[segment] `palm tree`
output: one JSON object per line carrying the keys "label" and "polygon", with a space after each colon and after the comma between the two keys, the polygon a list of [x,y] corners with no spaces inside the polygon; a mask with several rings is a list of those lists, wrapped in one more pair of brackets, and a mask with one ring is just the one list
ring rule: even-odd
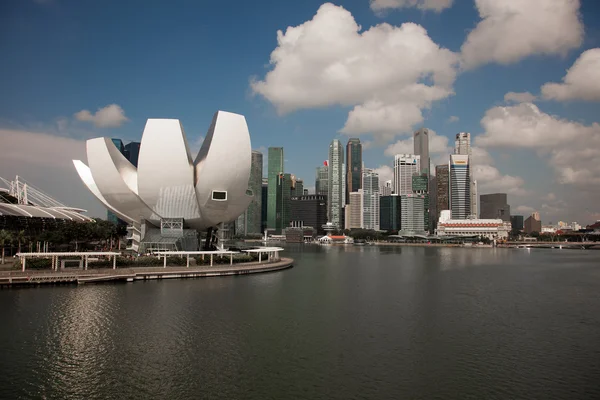
{"label": "palm tree", "polygon": [[8,231],[4,230],[0,230],[0,247],[2,247],[1,257],[1,261],[0,265],[5,263],[5,250],[4,246],[8,243],[11,243],[13,239],[12,234]]}
{"label": "palm tree", "polygon": [[24,230],[21,230],[17,232],[15,237],[14,238],[18,243],[18,251],[20,254],[21,250],[21,246],[23,242],[24,244],[27,238]]}

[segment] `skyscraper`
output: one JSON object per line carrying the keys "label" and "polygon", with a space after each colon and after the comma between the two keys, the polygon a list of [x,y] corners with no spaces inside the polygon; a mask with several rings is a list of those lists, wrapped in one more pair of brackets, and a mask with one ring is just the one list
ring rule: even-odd
{"label": "skyscraper", "polygon": [[340,141],[336,139],[334,139],[329,146],[329,160],[328,179],[329,183],[328,190],[328,218],[331,223],[341,229],[342,215],[341,217],[343,194],[343,166],[344,162],[343,147]]}
{"label": "skyscraper", "polygon": [[449,165],[437,165],[436,168],[436,208],[438,216],[443,210],[449,210]]}
{"label": "skyscraper", "polygon": [[371,169],[365,168],[362,173],[363,208],[363,228],[366,229],[379,230],[380,223],[379,184],[379,175]]}
{"label": "skyscraper", "polygon": [[401,197],[395,194],[393,195],[386,195],[380,197],[380,229],[387,231],[397,231],[401,229]]}
{"label": "skyscraper", "polygon": [[420,156],[420,174],[426,174],[427,178],[429,178],[430,172],[429,144],[428,142],[429,130],[425,128],[422,128],[414,132],[413,142],[414,146],[414,154]]}
{"label": "skyscraper", "polygon": [[455,149],[454,154],[465,155],[469,157],[468,163],[470,171],[470,216],[477,218],[479,213],[478,206],[479,201],[477,193],[477,183],[474,179],[473,173],[474,169],[472,159],[472,153],[470,137],[470,133],[466,132],[461,132],[456,135],[455,142]]}
{"label": "skyscraper", "polygon": [[298,179],[293,175],[292,174],[292,179],[291,196],[293,197],[302,196],[304,193],[304,188],[303,181],[302,179]]}
{"label": "skyscraper", "polygon": [[141,144],[140,142],[131,142],[124,146],[126,157],[136,168],[138,165],[139,153]]}
{"label": "skyscraper", "polygon": [[480,217],[483,219],[501,219],[506,222],[510,222],[510,206],[507,202],[507,197],[506,193],[497,193],[493,194],[480,195]]}
{"label": "skyscraper", "polygon": [[364,207],[363,203],[364,197],[362,188],[357,191],[349,193],[350,200],[349,204],[345,210],[347,214],[345,220],[345,229],[359,229],[363,227],[363,213]]}
{"label": "skyscraper", "polygon": [[418,194],[423,196],[424,200],[424,224],[425,230],[429,230],[429,209],[430,199],[428,189],[429,180],[426,174],[414,174],[412,178],[412,190],[414,194]]}
{"label": "skyscraper", "polygon": [[284,169],[284,156],[282,147],[268,147],[268,184],[267,225],[269,229],[277,229],[277,225],[281,226],[281,206],[282,202],[280,190],[281,188],[281,178],[283,177]]}
{"label": "skyscraper", "polygon": [[246,212],[247,216],[246,223],[246,234],[256,234],[261,233],[262,188],[263,162],[263,155],[261,152],[253,150],[251,157],[251,168],[248,188],[252,190],[254,197]]}
{"label": "skyscraper", "polygon": [[349,205],[349,193],[362,188],[362,179],[361,175],[362,163],[362,145],[358,138],[352,138],[348,140],[346,148],[346,180],[345,203]]}
{"label": "skyscraper", "polygon": [[404,154],[399,154],[395,156],[394,167],[394,193],[401,195],[408,194],[412,194],[412,175],[420,171],[420,155]]}
{"label": "skyscraper", "polygon": [[467,219],[471,214],[471,187],[470,180],[469,155],[455,155],[450,155],[450,207],[452,219]]}
{"label": "skyscraper", "polygon": [[261,195],[262,193],[261,202],[261,233],[267,229],[268,201],[268,178],[263,177],[262,180]]}
{"label": "skyscraper", "polygon": [[386,180],[380,187],[380,192],[381,196],[387,196],[391,195],[393,191],[392,186],[392,180]]}
{"label": "skyscraper", "polygon": [[401,203],[401,230],[407,232],[423,233],[426,229],[424,221],[425,221],[424,213],[425,207],[425,199],[423,195],[414,194],[400,195]]}
{"label": "skyscraper", "polygon": [[315,190],[315,194],[320,195],[328,196],[328,190],[329,186],[328,184],[329,180],[328,171],[328,163],[325,161],[323,166],[317,167],[316,173]]}

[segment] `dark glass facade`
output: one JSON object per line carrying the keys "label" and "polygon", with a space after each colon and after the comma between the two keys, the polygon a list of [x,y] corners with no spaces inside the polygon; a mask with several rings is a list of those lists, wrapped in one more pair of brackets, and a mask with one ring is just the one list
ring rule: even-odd
{"label": "dark glass facade", "polygon": [[124,146],[125,151],[124,154],[127,159],[136,167],[138,166],[139,153],[140,149],[140,142],[131,142]]}
{"label": "dark glass facade", "polygon": [[449,165],[437,165],[436,168],[436,209],[438,216],[444,210],[449,210]]}
{"label": "dark glass facade", "polygon": [[[281,230],[282,206],[281,179],[282,181],[284,170],[284,156],[282,147],[268,147],[268,188],[267,211],[267,224],[269,229]],[[289,195],[289,185],[288,187],[288,197]]]}
{"label": "dark glass facade", "polygon": [[388,196],[380,196],[380,229],[384,231],[399,231],[401,228],[401,200],[400,196],[396,195],[392,195]]}
{"label": "dark glass facade", "polygon": [[358,138],[350,138],[346,147],[346,187],[345,200],[346,204],[349,204],[349,193],[357,191],[362,188],[362,144]]}
{"label": "dark glass facade", "polygon": [[481,219],[501,219],[506,222],[510,222],[510,206],[507,202],[507,195],[504,193],[497,193],[493,194],[480,195],[480,207],[479,211]]}
{"label": "dark glass facade", "polygon": [[521,215],[514,215],[510,217],[511,223],[511,227],[513,231],[522,231],[524,228],[524,217]]}
{"label": "dark glass facade", "polygon": [[268,196],[268,179],[266,178],[262,178],[262,186],[261,191],[262,195],[261,208],[261,233],[265,231],[267,228],[267,214],[268,204],[267,200]]}
{"label": "dark glass facade", "polygon": [[319,233],[324,233],[322,228],[327,222],[327,197],[323,195],[301,195],[303,196],[292,197],[290,202],[291,204],[291,221],[294,226],[309,226],[314,228]]}

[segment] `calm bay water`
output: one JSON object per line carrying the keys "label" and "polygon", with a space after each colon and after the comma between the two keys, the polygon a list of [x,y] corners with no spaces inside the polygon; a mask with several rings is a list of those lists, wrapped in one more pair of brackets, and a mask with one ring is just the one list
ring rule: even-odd
{"label": "calm bay water", "polygon": [[0,290],[0,398],[117,399],[121,398],[321,399],[600,399],[600,251],[563,250],[477,249],[408,247],[340,246],[323,247],[308,245],[288,248],[287,254],[296,259],[295,267],[281,272],[238,277],[157,281],[145,283],[47,287]]}

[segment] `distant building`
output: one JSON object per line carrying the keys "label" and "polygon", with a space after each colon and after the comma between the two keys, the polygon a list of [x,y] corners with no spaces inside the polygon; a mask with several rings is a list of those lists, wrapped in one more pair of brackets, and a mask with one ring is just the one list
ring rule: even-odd
{"label": "distant building", "polygon": [[429,130],[425,128],[422,128],[414,132],[413,140],[414,150],[414,154],[420,156],[420,167],[419,174],[425,174],[429,179],[430,171],[429,144],[428,140]]}
{"label": "distant building", "polygon": [[349,204],[349,193],[362,188],[362,144],[358,138],[350,138],[346,146],[346,164],[345,204]]}
{"label": "distant building", "polygon": [[412,178],[412,188],[413,194],[416,194],[424,196],[424,226],[426,231],[430,230],[429,229],[429,205],[430,205],[428,189],[428,178],[426,174],[415,174]]}
{"label": "distant building", "polygon": [[261,204],[261,233],[267,229],[267,221],[268,199],[268,178],[262,178],[262,184],[261,191],[262,195]]}
{"label": "distant building", "polygon": [[471,193],[469,160],[469,156],[465,155],[450,155],[450,196],[449,200],[452,213],[453,219],[467,219],[471,214]]}
{"label": "distant building", "polygon": [[409,194],[407,195],[401,195],[401,230],[404,232],[409,232],[422,233],[426,232],[425,222],[425,195]]}
{"label": "distant building", "polygon": [[477,183],[472,173],[473,169],[472,156],[472,150],[471,146],[470,133],[464,132],[456,134],[455,145],[455,149],[454,154],[459,155],[468,156],[468,164],[470,172],[469,183],[470,189],[469,216],[476,218],[478,218],[479,212]]}
{"label": "distant building", "polygon": [[383,196],[388,196],[392,194],[393,193],[392,184],[392,180],[386,180],[380,187],[380,194]]}
{"label": "distant building", "polygon": [[345,229],[359,229],[363,227],[363,202],[364,198],[363,191],[364,190],[360,189],[356,192],[352,192],[349,194],[350,200],[350,204],[346,208]]}
{"label": "distant building", "polygon": [[290,218],[292,226],[299,227],[311,227],[320,233],[324,233],[322,226],[327,223],[327,198],[323,195],[302,195],[302,196],[291,197],[291,216]]}
{"label": "distant building", "polygon": [[386,231],[399,231],[401,228],[401,199],[399,195],[395,194],[391,195],[380,196],[380,229]]}
{"label": "distant building", "polygon": [[441,212],[437,227],[437,236],[480,236],[485,237],[491,240],[506,240],[508,236],[511,227],[510,223],[497,219],[451,219],[451,212],[447,210]]}
{"label": "distant building", "polygon": [[344,198],[344,155],[342,143],[337,139],[333,139],[329,146],[329,151],[328,188],[328,218],[331,223],[339,228],[341,228],[342,217],[341,216]]}
{"label": "distant building", "polygon": [[281,147],[268,147],[268,189],[267,222],[268,228],[281,232],[281,223],[283,200],[283,195],[281,192],[281,187],[284,170],[284,149]]}
{"label": "distant building", "polygon": [[124,146],[124,151],[127,159],[137,168],[141,143],[139,142],[131,142]]}
{"label": "distant building", "polygon": [[293,197],[302,196],[304,193],[304,186],[303,181],[302,179],[298,179],[293,175],[292,176],[291,196]]}
{"label": "distant building", "polygon": [[510,217],[511,223],[511,227],[513,231],[522,231],[524,228],[524,217],[521,215],[514,215]]}
{"label": "distant building", "polygon": [[393,189],[395,194],[403,195],[412,194],[412,175],[420,171],[420,156],[411,154],[399,154],[395,156],[394,165],[394,182]]}
{"label": "distant building", "polygon": [[501,219],[506,222],[510,222],[510,206],[507,202],[507,197],[506,193],[496,193],[492,194],[480,195],[480,217],[483,219]]}
{"label": "distant building", "polygon": [[253,150],[251,157],[251,168],[248,186],[254,196],[247,210],[236,219],[235,230],[237,234],[245,235],[252,234],[260,234],[262,231],[262,191],[263,155],[261,152]]}
{"label": "distant building", "polygon": [[[534,232],[541,233],[542,229],[542,224],[540,220],[538,219],[539,217],[539,213],[533,213],[535,214],[527,218],[524,222],[524,231],[526,234],[530,234]],[[538,218],[535,217],[537,216]]]}
{"label": "distant building", "polygon": [[315,188],[315,194],[327,196],[328,194],[329,181],[328,172],[328,165],[326,161],[323,166],[317,167],[316,173]]}
{"label": "distant building", "polygon": [[308,189],[304,188],[306,189],[303,189],[303,195],[308,195],[309,193]]}
{"label": "distant building", "polygon": [[379,202],[379,175],[372,169],[365,168],[362,173],[363,207],[363,229],[379,230],[380,215]]}

